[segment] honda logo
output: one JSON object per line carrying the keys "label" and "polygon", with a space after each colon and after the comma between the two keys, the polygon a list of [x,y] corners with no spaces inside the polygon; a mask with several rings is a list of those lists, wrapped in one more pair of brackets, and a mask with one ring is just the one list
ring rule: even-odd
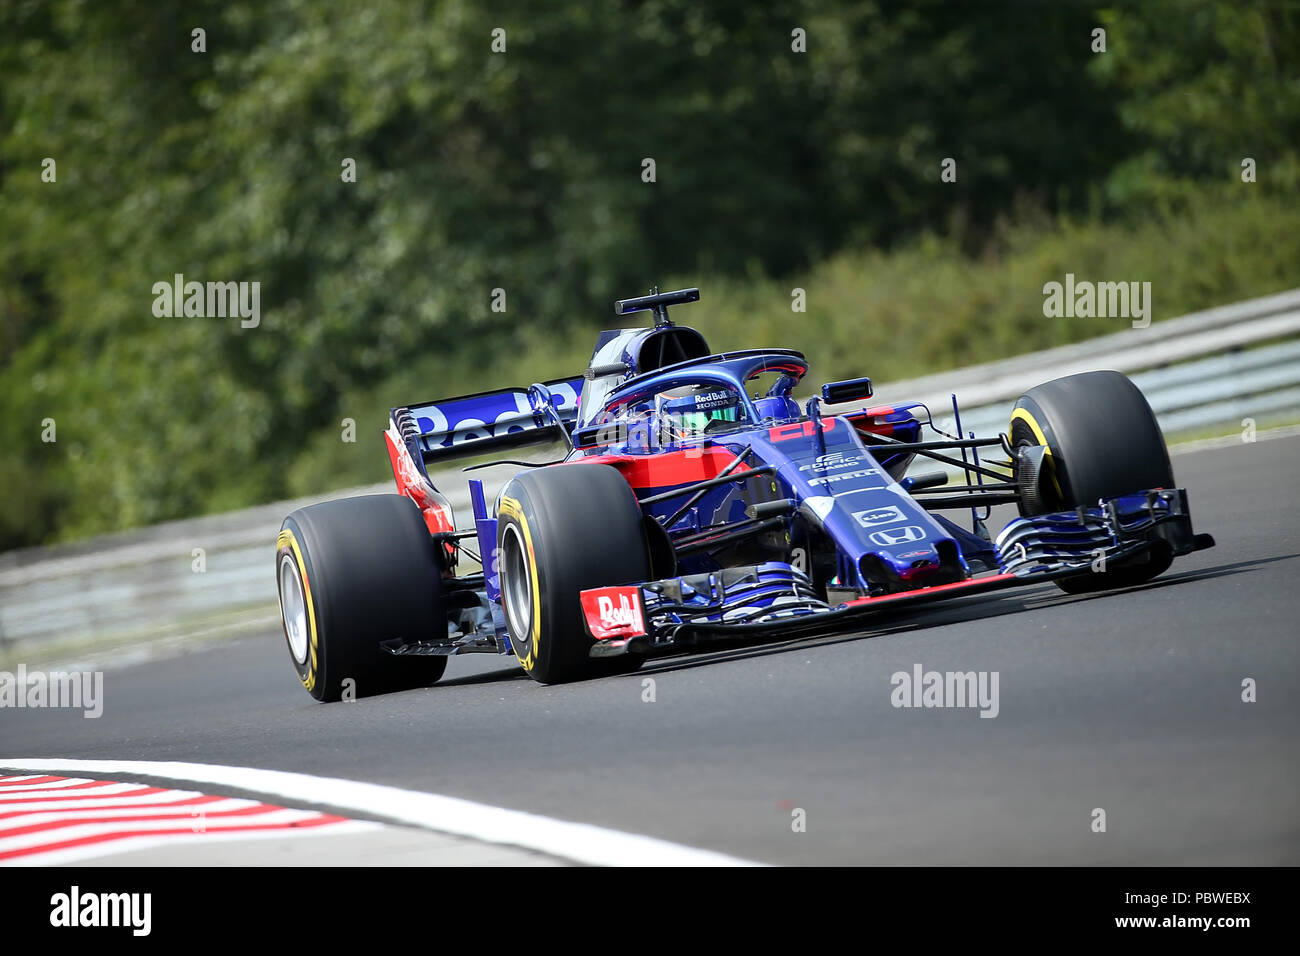
{"label": "honda logo", "polygon": [[897,528],[888,529],[874,532],[869,536],[872,542],[879,545],[889,547],[921,540],[925,537],[925,532],[920,526],[910,525]]}

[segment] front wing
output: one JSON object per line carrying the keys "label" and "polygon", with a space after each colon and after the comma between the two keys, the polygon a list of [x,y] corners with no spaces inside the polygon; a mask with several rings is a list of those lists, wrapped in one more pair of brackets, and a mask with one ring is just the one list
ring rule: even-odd
{"label": "front wing", "polygon": [[1183,489],[1155,489],[1101,501],[1097,507],[1016,519],[1007,525],[996,541],[999,571],[962,581],[894,593],[860,597],[833,605],[821,599],[807,575],[788,563],[775,562],[626,586],[595,588],[581,593],[585,623],[595,642],[590,653],[595,658],[632,653],[652,655],[674,653],[712,640],[807,635],[845,630],[859,620],[884,611],[927,604],[952,598],[1104,571],[1147,560],[1152,549],[1167,549],[1175,556],[1214,546],[1209,534],[1194,534]]}

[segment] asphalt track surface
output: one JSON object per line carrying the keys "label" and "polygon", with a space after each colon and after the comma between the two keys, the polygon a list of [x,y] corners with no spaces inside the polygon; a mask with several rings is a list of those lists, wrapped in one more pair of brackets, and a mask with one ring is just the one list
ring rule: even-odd
{"label": "asphalt track surface", "polygon": [[[452,658],[444,681],[431,688],[346,704],[318,705],[297,685],[278,631],[213,650],[108,672],[104,716],[92,721],[71,710],[9,710],[0,716],[0,756],[194,761],[294,771],[396,785],[640,833],[764,862],[808,864],[1300,864],[1300,583],[1300,437],[1177,455],[1174,471],[1189,493],[1196,530],[1214,533],[1218,547],[1178,560],[1170,571],[1147,586],[1096,596],[1068,596],[1048,585],[968,599],[882,621],[875,630],[810,641],[780,642],[651,663],[638,674],[556,687],[535,685],[508,657]],[[976,709],[907,709],[891,706],[891,675],[919,664],[926,670],[999,672],[999,713],[982,719]],[[1257,681],[1257,702],[1241,700],[1245,678]],[[1093,832],[1094,807],[1106,811],[1106,832]],[[793,832],[795,809],[805,811],[806,832]],[[654,703],[643,700],[644,678],[654,678]]]}

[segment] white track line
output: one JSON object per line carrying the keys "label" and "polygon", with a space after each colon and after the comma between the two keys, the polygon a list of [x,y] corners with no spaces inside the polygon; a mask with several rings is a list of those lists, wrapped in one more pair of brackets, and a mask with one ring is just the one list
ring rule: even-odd
{"label": "white track line", "polygon": [[0,866],[41,865],[48,862],[116,855],[124,843],[135,848],[142,839],[160,847],[175,839],[206,838],[217,833],[226,836],[335,832],[339,825],[356,823],[336,815],[273,805],[256,800],[163,789],[142,784],[74,777],[50,780],[50,774],[36,777],[0,777]]}
{"label": "white track line", "polygon": [[[27,783],[26,780],[10,777],[10,781],[19,781],[15,783],[0,782],[0,800],[10,794],[34,792],[40,790],[46,791],[51,790],[73,788],[92,789],[94,788],[81,786],[96,782],[88,778],[67,778],[57,781],[41,783]],[[38,777],[31,777],[25,779],[41,779]]]}
{"label": "white track line", "polygon": [[206,846],[214,842],[240,842],[254,840],[268,840],[303,839],[372,831],[381,829],[381,825],[365,821],[347,821],[308,829],[282,829],[225,833],[217,830],[200,833],[179,833],[162,836],[138,836],[124,838],[107,843],[77,846],[40,853],[7,861],[2,865],[13,867],[53,866],[113,856],[134,851],[192,843]]}
{"label": "white track line", "polygon": [[[1251,443],[1243,440],[1240,434],[1235,433],[1229,435],[1186,442],[1170,445],[1168,449],[1171,455],[1179,455],[1231,447],[1243,447]],[[1254,443],[1277,439],[1300,436],[1300,425],[1290,425],[1277,427],[1257,432],[1254,438]]]}
{"label": "white track line", "polygon": [[83,842],[98,836],[110,837],[132,828],[192,834],[201,829],[206,832],[264,827],[280,832],[295,825],[319,819],[321,815],[314,811],[269,808],[245,815],[229,817],[214,817],[202,815],[170,816],[166,819],[141,821],[115,820],[96,822],[67,821],[31,832],[10,835],[0,832],[0,853],[71,841]]}
{"label": "white track line", "polygon": [[46,775],[30,775],[28,776],[12,776],[0,778],[0,794],[31,791],[39,789],[56,789],[96,782],[86,778],[64,778],[57,780],[38,783],[30,782],[42,780]]}
{"label": "white track line", "polygon": [[69,801],[69,805],[75,805],[75,802],[90,802],[91,798],[106,797],[124,797],[151,789],[150,785],[128,783],[103,782],[95,786],[73,790],[65,794],[56,793],[52,794],[47,790],[38,791],[34,789],[24,792],[0,792],[0,809],[9,808],[14,809],[21,808],[25,802],[59,799]]}
{"label": "white track line", "polygon": [[87,822],[97,820],[137,820],[141,818],[160,819],[184,819],[192,821],[236,810],[245,810],[260,805],[259,801],[230,798],[201,803],[191,803],[175,806],[158,806],[80,809],[67,809],[19,814],[7,819],[0,819],[0,838],[8,831],[49,823],[61,823],[65,821]]}
{"label": "white track line", "polygon": [[0,758],[0,768],[24,771],[87,773],[97,775],[127,774],[227,787],[281,800],[328,806],[341,811],[376,815],[418,827],[490,843],[510,845],[585,864],[620,866],[730,866],[758,864],[719,853],[693,848],[654,838],[477,803],[469,800],[375,784],[280,771],[180,762],[22,758]]}
{"label": "white track line", "polygon": [[170,790],[152,794],[116,797],[82,801],[71,799],[53,799],[21,804],[0,804],[0,817],[7,813],[27,813],[51,811],[63,811],[67,812],[94,809],[145,807],[157,810],[195,805],[202,805],[201,801],[206,795],[198,792]]}

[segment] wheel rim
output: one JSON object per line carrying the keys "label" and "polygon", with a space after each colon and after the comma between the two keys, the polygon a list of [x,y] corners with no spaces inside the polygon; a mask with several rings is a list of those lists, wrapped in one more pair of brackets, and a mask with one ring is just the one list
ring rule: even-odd
{"label": "wheel rim", "polygon": [[517,527],[511,524],[506,527],[503,537],[500,586],[505,600],[507,619],[511,636],[524,640],[530,632],[532,613],[532,598],[531,581],[526,552]]}
{"label": "wheel rim", "polygon": [[1046,457],[1043,463],[1044,477],[1049,480],[1043,490],[1047,493],[1042,497],[1040,513],[1069,510],[1061,484],[1060,476],[1057,471],[1057,464],[1050,445],[1043,444],[1023,420],[1017,419],[1012,421],[1009,433],[1009,439],[1013,447],[1028,446],[1046,448]]}
{"label": "wheel rim", "polygon": [[296,565],[291,556],[286,554],[281,557],[279,573],[279,591],[283,624],[291,655],[299,665],[305,665],[307,661],[309,639],[305,599],[301,579]]}

